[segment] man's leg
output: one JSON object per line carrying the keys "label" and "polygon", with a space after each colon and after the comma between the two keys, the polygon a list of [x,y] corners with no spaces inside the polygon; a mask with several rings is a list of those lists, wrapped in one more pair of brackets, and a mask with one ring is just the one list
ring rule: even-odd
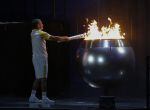
{"label": "man's leg", "polygon": [[32,91],[31,92],[31,96],[35,96],[36,94],[36,92],[40,85],[40,80],[39,79],[35,79],[35,81],[33,83]]}
{"label": "man's leg", "polygon": [[33,85],[30,98],[29,97],[29,102],[41,102],[36,96],[36,92],[38,88],[40,85],[40,79],[36,79],[33,84]]}
{"label": "man's leg", "polygon": [[42,77],[41,82],[42,96],[42,102],[45,103],[54,103],[54,101],[49,99],[47,96],[47,78],[43,78]]}
{"label": "man's leg", "polygon": [[46,91],[47,93],[47,79],[46,78],[42,78],[41,80],[41,84],[42,94],[42,98],[46,97],[47,95]]}

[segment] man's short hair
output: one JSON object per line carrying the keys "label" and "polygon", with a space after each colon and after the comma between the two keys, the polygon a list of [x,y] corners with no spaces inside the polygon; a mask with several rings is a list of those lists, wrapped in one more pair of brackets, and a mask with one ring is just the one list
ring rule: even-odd
{"label": "man's short hair", "polygon": [[32,29],[37,29],[37,24],[42,21],[40,20],[42,19],[33,19],[32,22]]}

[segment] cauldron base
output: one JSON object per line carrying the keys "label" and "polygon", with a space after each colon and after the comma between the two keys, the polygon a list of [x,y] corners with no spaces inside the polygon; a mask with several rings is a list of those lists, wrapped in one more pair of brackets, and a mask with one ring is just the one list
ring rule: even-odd
{"label": "cauldron base", "polygon": [[102,110],[116,110],[115,97],[113,96],[101,96],[99,102],[99,109]]}

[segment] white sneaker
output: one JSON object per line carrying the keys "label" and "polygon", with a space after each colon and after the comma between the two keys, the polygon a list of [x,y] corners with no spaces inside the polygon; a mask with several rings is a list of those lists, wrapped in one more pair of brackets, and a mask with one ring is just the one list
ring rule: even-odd
{"label": "white sneaker", "polygon": [[56,102],[52,100],[51,101],[48,97],[44,97],[43,99],[42,97],[42,103],[53,104]]}
{"label": "white sneaker", "polygon": [[35,96],[30,96],[29,101],[31,103],[41,103],[41,100],[39,99]]}

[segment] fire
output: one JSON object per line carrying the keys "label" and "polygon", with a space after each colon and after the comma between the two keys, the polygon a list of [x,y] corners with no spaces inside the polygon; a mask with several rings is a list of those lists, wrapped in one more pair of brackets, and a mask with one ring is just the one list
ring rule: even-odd
{"label": "fire", "polygon": [[108,19],[110,23],[109,26],[102,26],[102,27],[100,30],[99,27],[97,25],[97,21],[95,20],[92,21],[92,23],[88,25],[88,32],[86,33],[87,35],[85,38],[85,40],[89,40],[102,39],[124,39],[125,33],[121,34],[121,32],[120,25],[116,23],[114,24],[113,24],[111,19],[109,17]]}
{"label": "fire", "polygon": [[99,30],[98,25],[97,27],[97,23],[94,19],[93,22],[89,25],[87,26],[89,26],[88,29],[89,31],[87,33],[87,38],[86,36],[85,40],[90,40],[99,39],[100,36],[102,36],[102,34]]}

